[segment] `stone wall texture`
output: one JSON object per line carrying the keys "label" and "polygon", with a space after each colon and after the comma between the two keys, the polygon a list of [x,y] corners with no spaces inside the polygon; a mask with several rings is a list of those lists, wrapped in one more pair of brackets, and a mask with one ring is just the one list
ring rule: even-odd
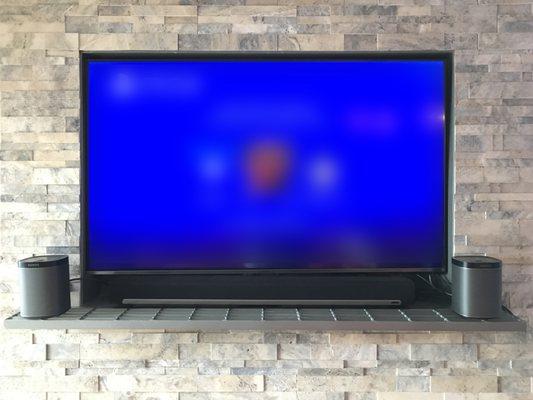
{"label": "stone wall texture", "polygon": [[[64,0],[0,0],[0,121],[1,203],[0,318],[15,311],[17,303],[16,260],[34,253],[69,253],[74,277],[78,270],[79,200],[79,143],[78,50],[373,50],[454,49],[455,55],[457,176],[455,252],[485,252],[504,260],[505,302],[516,314],[533,321],[533,24],[532,0]],[[527,334],[489,333],[236,332],[202,333],[99,331],[0,331],[0,399],[85,400],[132,399],[229,400],[263,399],[358,400],[426,399],[437,400],[532,400],[533,346]]]}

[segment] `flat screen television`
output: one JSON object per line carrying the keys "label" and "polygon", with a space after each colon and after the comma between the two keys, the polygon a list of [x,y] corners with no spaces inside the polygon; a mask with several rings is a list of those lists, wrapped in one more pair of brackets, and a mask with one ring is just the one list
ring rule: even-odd
{"label": "flat screen television", "polygon": [[445,272],[450,258],[452,54],[447,52],[368,53],[264,53],[101,52],[81,54],[82,206],[82,268],[86,274],[179,274],[300,273]]}

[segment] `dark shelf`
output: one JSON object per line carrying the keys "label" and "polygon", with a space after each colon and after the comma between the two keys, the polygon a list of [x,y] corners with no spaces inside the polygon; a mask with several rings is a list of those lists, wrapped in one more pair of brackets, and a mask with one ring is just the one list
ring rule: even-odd
{"label": "dark shelf", "polygon": [[355,308],[334,308],[256,307],[252,308],[238,307],[137,308],[100,308],[80,307],[71,309],[60,316],[47,319],[26,319],[17,314],[5,320],[4,324],[7,329],[167,329],[183,331],[256,330],[277,330],[281,329],[300,330],[417,331],[526,331],[526,324],[507,310],[503,308],[500,317],[492,319],[478,319],[464,318],[456,314],[449,308],[415,308],[397,309],[385,308],[377,309]]}

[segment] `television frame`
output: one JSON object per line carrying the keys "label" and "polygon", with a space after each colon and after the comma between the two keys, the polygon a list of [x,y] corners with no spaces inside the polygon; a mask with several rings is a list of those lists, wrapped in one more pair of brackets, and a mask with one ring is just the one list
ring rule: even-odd
{"label": "television frame", "polygon": [[[321,52],[317,51],[281,52],[234,52],[220,51],[198,52],[162,51],[80,51],[80,228],[80,268],[83,303],[84,281],[92,275],[102,275],[99,279],[105,279],[104,275],[200,275],[204,274],[217,275],[244,275],[248,274],[261,275],[300,274],[331,275],[348,274],[352,275],[363,274],[437,273],[444,274],[448,272],[453,248],[453,231],[454,145],[454,90],[453,51],[353,52]],[[87,92],[88,62],[96,60],[102,61],[111,60],[255,60],[260,61],[283,60],[301,61],[308,60],[324,61],[331,60],[355,60],[359,61],[392,60],[435,60],[444,62],[445,102],[445,120],[444,149],[445,153],[444,188],[445,203],[444,212],[444,254],[441,268],[406,268],[396,267],[309,269],[302,268],[292,269],[244,269],[196,269],[118,270],[92,271],[88,269],[88,211],[89,205],[87,200],[88,186],[87,168],[88,162]]]}

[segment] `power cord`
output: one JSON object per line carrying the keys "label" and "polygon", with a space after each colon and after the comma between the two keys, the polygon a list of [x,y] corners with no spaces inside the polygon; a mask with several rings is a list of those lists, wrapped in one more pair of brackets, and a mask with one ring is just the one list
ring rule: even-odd
{"label": "power cord", "polygon": [[431,273],[430,275],[429,273],[427,279],[423,277],[423,276],[419,274],[415,275],[429,286],[440,293],[445,295],[450,296],[452,295],[450,289],[451,286],[447,279],[445,281],[442,277],[438,277],[441,279],[441,283],[443,283],[447,286],[447,290],[441,288],[434,284]]}
{"label": "power cord", "polygon": [[[82,279],[79,277],[69,278],[69,282],[79,281]],[[99,281],[93,277],[92,277],[87,276],[83,279],[90,280]],[[102,285],[109,285],[109,283],[108,282],[104,282],[100,281],[98,282]]]}

